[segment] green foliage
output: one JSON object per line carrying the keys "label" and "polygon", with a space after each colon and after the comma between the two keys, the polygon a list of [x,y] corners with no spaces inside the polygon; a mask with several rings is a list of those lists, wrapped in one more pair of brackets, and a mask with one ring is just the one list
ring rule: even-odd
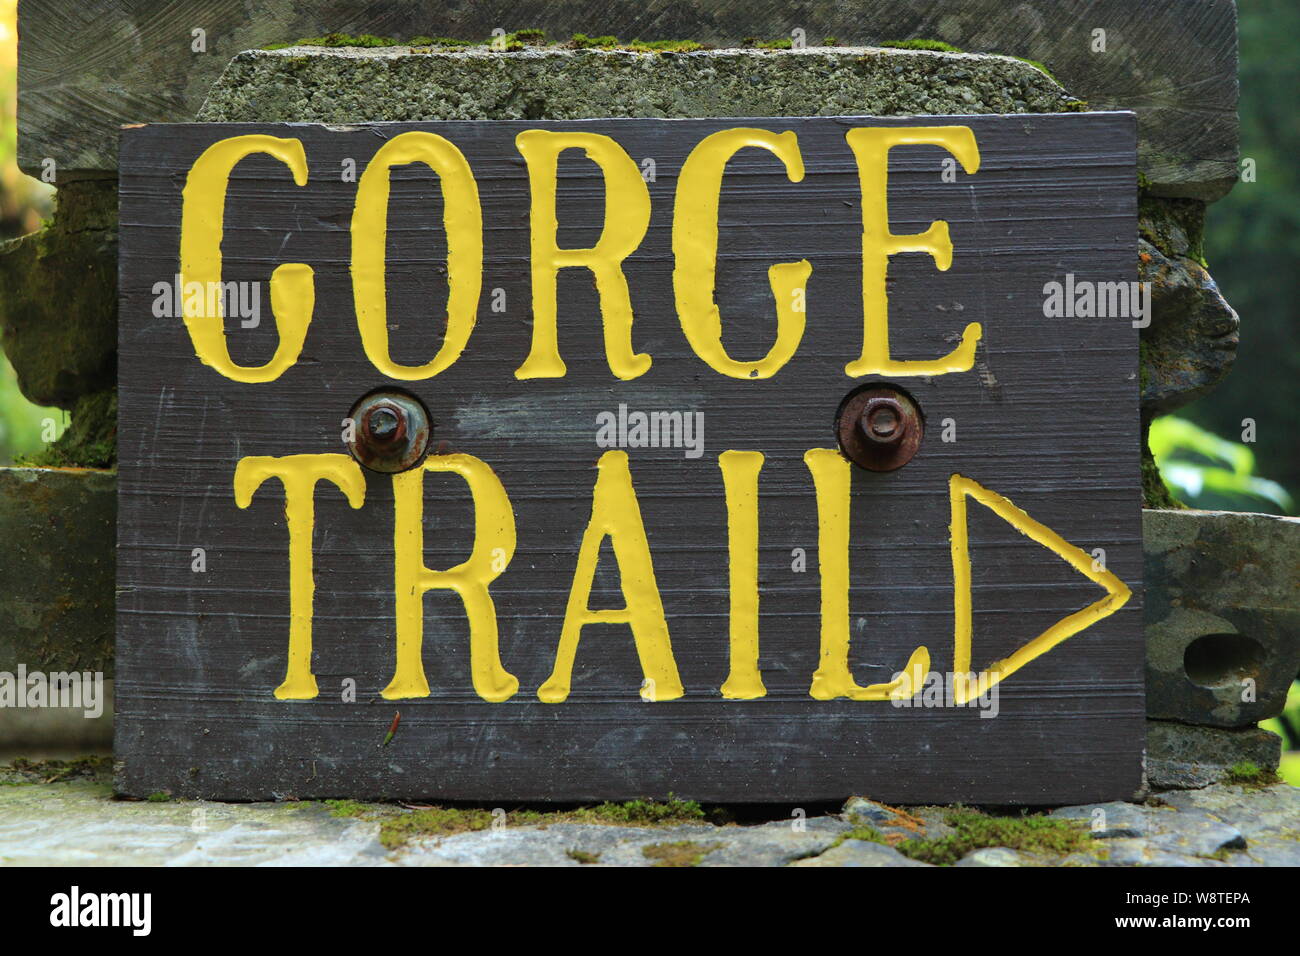
{"label": "green foliage", "polygon": [[1242,319],[1236,366],[1214,392],[1181,410],[1180,414],[1221,435],[1234,434],[1246,416],[1257,420],[1259,471],[1291,489],[1300,489],[1300,442],[1296,441],[1296,409],[1300,404],[1300,324],[1296,320],[1296,302],[1300,300],[1300,272],[1294,265],[1300,258],[1300,166],[1293,160],[1300,151],[1300,124],[1294,120],[1294,91],[1300,87],[1300,50],[1294,38],[1300,34],[1300,6],[1290,0],[1253,0],[1238,5],[1240,67],[1240,155],[1252,162],[1255,182],[1239,181],[1226,197],[1209,206],[1205,242],[1216,282]]}
{"label": "green foliage", "polygon": [[1300,680],[1291,684],[1283,710],[1279,716],[1260,723],[1261,728],[1277,734],[1282,737],[1284,750],[1278,772],[1281,779],[1294,786],[1300,786]]}
{"label": "green foliage", "polygon": [[47,447],[42,435],[47,423],[52,427],[55,440],[62,434],[69,418],[61,409],[40,407],[32,404],[19,391],[15,374],[2,353],[0,353],[0,465],[12,463],[17,460],[38,454]]}
{"label": "green foliage", "polygon": [[1230,510],[1257,510],[1263,501],[1289,513],[1294,503],[1286,489],[1276,482],[1255,475],[1255,455],[1249,446],[1221,438],[1188,420],[1168,416],[1152,422],[1149,435],[1149,446],[1161,474],[1170,490],[1186,503],[1195,507],[1218,507]]}

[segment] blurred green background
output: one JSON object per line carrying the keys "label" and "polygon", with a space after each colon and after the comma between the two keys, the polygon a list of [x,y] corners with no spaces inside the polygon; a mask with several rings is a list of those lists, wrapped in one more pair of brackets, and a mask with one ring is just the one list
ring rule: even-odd
{"label": "blurred green background", "polygon": [[[39,228],[42,219],[51,213],[53,191],[50,187],[20,173],[15,163],[16,135],[16,63],[15,0],[0,0],[0,241],[8,240]],[[12,463],[16,456],[33,453],[43,447],[50,434],[47,424],[52,420],[60,431],[66,423],[66,414],[59,409],[39,408],[26,401],[18,390],[13,370],[0,350],[0,465]]]}
{"label": "blurred green background", "polygon": [[[1204,247],[1212,274],[1241,318],[1241,342],[1234,370],[1216,391],[1173,416],[1153,423],[1150,445],[1175,496],[1192,507],[1293,514],[1300,483],[1300,444],[1296,437],[1296,409],[1300,399],[1300,198],[1300,172],[1292,158],[1300,154],[1300,123],[1293,102],[1300,85],[1300,5],[1291,0],[1239,0],[1241,156],[1253,165],[1254,182],[1240,182],[1228,197],[1210,206]],[[0,241],[35,230],[52,209],[52,189],[20,173],[15,164],[16,61],[15,0],[0,1]],[[51,438],[50,423],[59,431],[67,424],[65,412],[32,406],[19,393],[12,370],[0,352],[0,466],[37,451]],[[1283,776],[1300,785],[1300,685],[1295,685],[1285,720],[1265,725],[1284,735],[1291,752],[1284,758]],[[1242,443],[1243,419],[1255,421],[1255,442]]]}

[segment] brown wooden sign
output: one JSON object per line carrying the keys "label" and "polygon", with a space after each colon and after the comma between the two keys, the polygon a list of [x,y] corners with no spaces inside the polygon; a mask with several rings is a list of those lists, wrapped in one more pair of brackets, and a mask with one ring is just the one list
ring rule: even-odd
{"label": "brown wooden sign", "polygon": [[1131,113],[1056,115],[409,123],[350,126],[192,124],[125,129],[121,149],[120,493],[116,748],[120,791],[238,799],[334,796],[566,801],[675,795],[709,801],[810,801],[863,793],[890,801],[1061,802],[1128,797],[1139,783],[1143,730],[1137,332],[1150,310],[1136,278],[1135,137]]}

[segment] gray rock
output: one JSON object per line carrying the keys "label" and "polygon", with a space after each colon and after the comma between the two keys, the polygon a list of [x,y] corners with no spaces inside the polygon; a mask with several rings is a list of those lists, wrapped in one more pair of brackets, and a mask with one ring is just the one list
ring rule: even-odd
{"label": "gray rock", "polygon": [[107,785],[81,782],[69,784],[0,786],[0,865],[124,865],[137,866],[278,865],[364,866],[385,863],[385,854],[377,839],[377,824],[334,818],[320,805],[119,802],[110,799]]}
{"label": "gray rock", "polygon": [[[86,779],[41,784],[41,774],[0,771],[0,865],[170,865],[653,866],[665,863],[707,866],[925,866],[882,843],[842,838],[851,824],[832,816],[809,819],[800,830],[784,819],[756,826],[689,825],[645,828],[556,822],[416,839],[391,851],[379,843],[380,823],[335,815],[321,803],[225,804],[196,801],[113,801],[107,782]],[[1281,784],[1266,788],[1224,786],[1167,794],[1164,806],[1101,804],[1113,827],[1143,830],[1141,838],[1116,836],[1095,842],[1094,850],[1054,860],[1005,848],[982,848],[967,855],[957,866],[1277,866],[1300,864],[1300,790]],[[1089,819],[1094,806],[1062,808],[1058,816]]]}
{"label": "gray rock", "polygon": [[1082,820],[1089,823],[1091,835],[1094,839],[1137,838],[1146,835],[1150,826],[1148,821],[1149,811],[1145,807],[1116,801],[1106,803],[1064,807],[1052,811],[1051,816],[1067,819]]}
{"label": "gray rock", "polygon": [[72,409],[79,398],[115,387],[116,380],[117,314],[117,196],[115,179],[94,179],[64,183],[57,193],[57,208],[50,224],[34,233],[0,244],[0,341],[15,370],[21,392],[35,404]]}
{"label": "gray rock", "polygon": [[[733,49],[672,55],[615,51],[544,49],[502,54],[484,48],[412,54],[405,48],[378,49],[294,47],[282,50],[242,52],[231,61],[197,114],[198,120],[235,122],[287,120],[343,124],[374,120],[489,119],[574,119],[616,116],[667,117],[983,113],[1015,112],[1018,98],[1029,112],[1062,112],[1080,105],[1042,71],[1011,57],[855,48],[823,48],[781,52]],[[949,74],[958,66],[969,78],[954,83]]]}
{"label": "gray rock", "polygon": [[1239,340],[1239,319],[1202,263],[1184,254],[1167,254],[1143,238],[1139,240],[1139,280],[1151,286],[1151,325],[1141,331],[1143,370],[1140,393],[1143,413],[1150,417],[1168,414],[1212,390],[1229,371],[1235,359]]}
{"label": "gray rock", "polygon": [[789,865],[799,867],[921,867],[930,865],[905,857],[893,848],[879,843],[859,840],[847,840],[843,843],[813,858],[799,860]]}
{"label": "gray rock", "polygon": [[1257,728],[1234,730],[1187,725],[1166,721],[1148,720],[1145,769],[1149,786],[1158,789],[1188,789],[1202,787],[1228,779],[1232,766],[1248,761],[1266,772],[1276,771],[1280,761],[1281,741],[1276,734]]}
{"label": "gray rock", "polygon": [[1097,861],[1100,865],[1111,866],[1209,867],[1220,867],[1229,865],[1228,861],[1223,861],[1170,851],[1156,846],[1145,840],[1122,838],[1107,842],[1103,858]]}
{"label": "gray rock", "polygon": [[[30,671],[97,671],[112,676],[114,635],[116,478],[113,472],[85,469],[0,468],[0,545],[6,555],[0,566],[0,670],[13,673],[21,663]],[[45,746],[58,746],[55,741],[44,741]]]}
{"label": "gray rock", "polygon": [[[831,847],[847,826],[833,819],[808,820],[803,829],[795,829],[791,822],[779,821],[752,827],[677,826],[660,828],[645,828],[561,823],[544,826],[508,827],[414,841],[396,852],[393,860],[403,865],[433,866],[556,865],[655,866],[658,860],[645,850],[658,846],[680,847],[689,856],[698,854],[700,866],[780,866],[819,854]],[[583,864],[582,857],[593,858],[592,864]]]}
{"label": "gray rock", "polygon": [[[1281,712],[1293,678],[1300,668],[1300,519],[1259,514],[1181,510],[1147,510],[1142,513],[1145,562],[1145,601],[1147,716],[1220,727],[1250,727]],[[1153,738],[1152,753],[1162,760],[1167,754],[1156,746],[1169,739],[1170,730]],[[1239,756],[1263,765],[1277,765],[1273,757]],[[1249,750],[1259,743],[1244,743]]]}
{"label": "gray rock", "polygon": [[1192,812],[1202,813],[1239,831],[1246,840],[1246,855],[1252,860],[1264,866],[1300,866],[1300,788],[1278,783],[1265,788],[1222,785],[1209,786],[1204,789],[1169,793],[1162,796],[1162,800],[1181,815]]}
{"label": "gray rock", "polygon": [[1157,850],[1197,857],[1212,857],[1222,851],[1246,849],[1246,840],[1239,830],[1205,813],[1188,811],[1174,814],[1163,814],[1152,818],[1159,825],[1158,829],[1148,837],[1148,844]]}
{"label": "gray rock", "polygon": [[841,811],[842,818],[854,826],[870,826],[885,836],[900,839],[936,839],[951,833],[953,829],[942,822],[943,808],[925,807],[902,810],[878,803],[862,797],[851,797]]}
{"label": "gray rock", "polygon": [[1050,861],[1038,855],[1003,847],[976,849],[953,865],[957,867],[1014,867],[1047,865]]}

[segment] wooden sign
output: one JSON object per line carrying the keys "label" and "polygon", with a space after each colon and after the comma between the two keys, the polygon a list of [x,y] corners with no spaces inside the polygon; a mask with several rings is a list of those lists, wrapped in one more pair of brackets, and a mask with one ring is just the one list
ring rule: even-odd
{"label": "wooden sign", "polygon": [[1139,784],[1143,723],[1137,335],[1150,310],[1136,278],[1135,132],[1131,113],[1055,115],[404,123],[350,126],[189,124],[125,129],[121,150],[120,475],[116,749],[119,791],[237,799],[337,796],[522,801],[684,796],[705,801],[813,801],[863,793],[892,802],[1071,802],[1128,797]]}

